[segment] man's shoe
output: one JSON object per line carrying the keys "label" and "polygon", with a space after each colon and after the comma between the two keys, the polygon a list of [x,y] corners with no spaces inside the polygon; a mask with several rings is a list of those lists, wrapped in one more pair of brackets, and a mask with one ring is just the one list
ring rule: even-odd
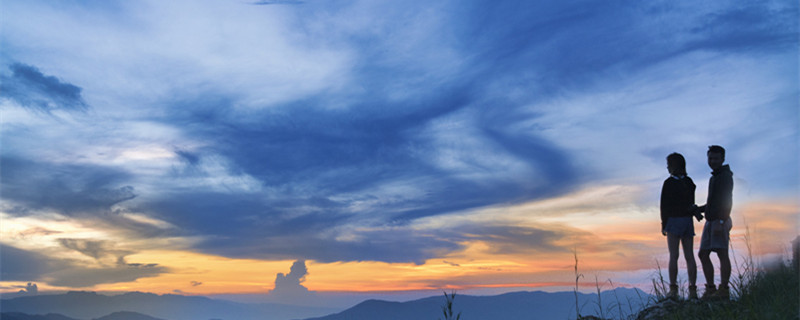
{"label": "man's shoe", "polygon": [[695,285],[690,285],[689,288],[689,292],[688,299],[692,300],[696,300],[698,299],[697,290],[697,286]]}
{"label": "man's shoe", "polygon": [[715,285],[713,284],[706,284],[705,287],[705,291],[701,298],[703,300],[710,300],[715,295],[717,290]]}
{"label": "man's shoe", "polygon": [[726,285],[720,284],[717,291],[716,292],[713,297],[715,299],[726,300],[730,300],[730,290],[728,286]]}

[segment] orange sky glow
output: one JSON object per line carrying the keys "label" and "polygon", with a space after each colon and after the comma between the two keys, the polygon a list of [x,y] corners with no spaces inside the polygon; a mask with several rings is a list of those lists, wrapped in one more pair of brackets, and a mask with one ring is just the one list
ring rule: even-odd
{"label": "orange sky glow", "polygon": [[[585,275],[580,284],[582,290],[590,290],[595,287],[594,276],[600,274],[599,281],[612,281],[617,285],[647,287],[650,280],[646,275],[656,269],[656,260],[662,267],[666,265],[665,239],[658,231],[658,217],[656,206],[640,208],[612,201],[594,208],[585,205],[618,193],[621,187],[605,187],[585,190],[559,198],[507,207],[493,207],[445,216],[438,216],[419,222],[416,228],[435,230],[439,224],[482,221],[534,226],[544,230],[559,230],[570,236],[552,240],[552,250],[526,249],[525,244],[501,244],[479,239],[461,244],[465,249],[428,260],[421,264],[374,262],[343,262],[327,263],[307,260],[309,273],[301,284],[313,292],[395,292],[424,290],[498,288],[516,289],[523,288],[568,288],[574,286],[574,266],[577,253],[579,272]],[[273,261],[229,258],[193,252],[185,248],[194,240],[177,238],[153,239],[126,238],[125,234],[111,228],[97,228],[54,215],[48,220],[3,215],[2,242],[21,248],[35,250],[51,256],[82,261],[88,269],[115,264],[113,257],[88,257],[77,252],[66,250],[58,244],[58,239],[82,237],[107,240],[114,243],[114,250],[129,250],[136,253],[125,256],[126,263],[157,264],[170,270],[154,277],[146,277],[130,282],[99,284],[92,287],[65,287],[51,286],[45,281],[38,283],[39,290],[91,290],[104,292],[140,291],[164,294],[173,293],[196,295],[223,294],[265,294],[273,288],[276,273],[288,273],[292,260]],[[742,257],[747,251],[748,242],[756,258],[786,254],[790,251],[789,241],[797,235],[797,206],[790,200],[782,202],[754,202],[738,205],[733,212],[734,226],[732,233],[734,252]],[[4,281],[0,283],[8,293],[25,283]],[[620,276],[636,271],[646,276],[637,279]],[[703,225],[695,223],[696,233],[700,233]]]}

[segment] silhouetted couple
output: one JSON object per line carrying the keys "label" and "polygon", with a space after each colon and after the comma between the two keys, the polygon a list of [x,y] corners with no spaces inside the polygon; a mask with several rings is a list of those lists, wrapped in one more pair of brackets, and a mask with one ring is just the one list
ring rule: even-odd
{"label": "silhouetted couple", "polygon": [[[696,284],[697,268],[693,253],[694,226],[692,216],[700,221],[704,218],[702,214],[704,211],[706,220],[701,237],[700,249],[698,254],[706,281],[706,288],[702,299],[729,299],[729,282],[731,271],[730,259],[728,253],[730,231],[732,227],[730,216],[732,205],[733,175],[728,165],[723,165],[725,158],[725,149],[720,146],[714,145],[707,150],[708,165],[713,171],[709,182],[707,203],[699,208],[695,203],[695,185],[686,172],[685,158],[680,153],[673,153],[667,156],[667,166],[670,176],[663,183],[660,205],[662,228],[662,234],[666,236],[670,255],[669,262],[669,275],[670,287],[667,297],[678,298],[677,272],[678,270],[679,246],[683,247],[689,279],[689,299],[697,299],[697,289]],[[721,281],[718,289],[714,283],[714,267],[710,258],[710,252],[715,252],[720,260]]]}

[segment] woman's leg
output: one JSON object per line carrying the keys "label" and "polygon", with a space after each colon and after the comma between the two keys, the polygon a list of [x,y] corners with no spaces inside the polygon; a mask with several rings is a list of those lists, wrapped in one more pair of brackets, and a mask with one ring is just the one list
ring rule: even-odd
{"label": "woman's leg", "polygon": [[677,283],[678,264],[679,252],[679,244],[681,239],[678,237],[668,233],[667,238],[669,253],[670,254],[668,268],[670,285],[676,285]]}
{"label": "woman's leg", "polygon": [[689,281],[690,285],[696,285],[697,271],[697,267],[696,262],[694,258],[693,251],[693,236],[682,237],[681,241],[683,249],[686,262]]}

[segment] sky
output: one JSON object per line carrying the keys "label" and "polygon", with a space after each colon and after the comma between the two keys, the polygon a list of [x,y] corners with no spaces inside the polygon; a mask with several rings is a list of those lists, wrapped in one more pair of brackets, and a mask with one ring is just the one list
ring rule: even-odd
{"label": "sky", "polygon": [[667,264],[666,240],[660,233],[658,202],[669,152],[686,156],[688,174],[697,182],[697,204],[704,204],[710,171],[705,158],[708,145],[723,145],[735,179],[732,240],[735,255],[764,261],[785,255],[798,232],[800,173],[800,98],[797,1],[329,1],[317,0],[37,1],[3,1],[0,7],[0,292],[28,294],[73,290],[245,297],[296,304],[314,297],[440,294],[443,289],[484,294],[520,290],[572,290],[577,257],[583,286],[637,286],[646,290],[656,269]]}

